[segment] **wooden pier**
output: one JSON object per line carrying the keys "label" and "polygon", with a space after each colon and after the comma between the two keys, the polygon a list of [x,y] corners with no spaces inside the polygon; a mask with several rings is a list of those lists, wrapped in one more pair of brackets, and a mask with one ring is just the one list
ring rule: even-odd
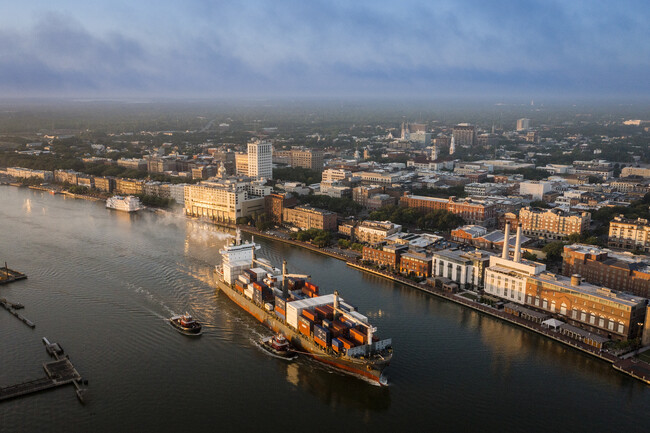
{"label": "wooden pier", "polygon": [[6,387],[0,387],[0,402],[6,400],[62,386],[70,384],[74,385],[77,396],[83,404],[85,389],[80,386],[82,380],[81,376],[77,371],[66,354],[65,356],[63,350],[57,343],[50,343],[46,338],[42,338],[47,351],[56,360],[42,364],[46,374],[46,377],[28,381]]}
{"label": "wooden pier", "polygon": [[4,268],[0,268],[0,285],[28,278],[25,274],[8,268],[6,261]]}
{"label": "wooden pier", "polygon": [[35,328],[35,324],[33,322],[26,318],[16,311],[18,309],[23,308],[23,304],[17,304],[9,302],[5,298],[0,298],[0,306],[6,310],[17,318],[26,325],[33,329]]}

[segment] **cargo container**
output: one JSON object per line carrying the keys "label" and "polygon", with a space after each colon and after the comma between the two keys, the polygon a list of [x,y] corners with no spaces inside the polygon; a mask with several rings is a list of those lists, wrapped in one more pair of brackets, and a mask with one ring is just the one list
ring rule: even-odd
{"label": "cargo container", "polygon": [[337,338],[333,338],[331,341],[331,345],[333,350],[337,352],[339,352],[343,350],[344,348],[343,343]]}
{"label": "cargo container", "polygon": [[325,319],[332,320],[333,318],[333,309],[329,309],[324,306],[320,306],[315,308],[315,312],[320,318]]}
{"label": "cargo container", "polygon": [[262,293],[260,290],[253,290],[253,300],[255,303],[260,304],[263,302],[263,298]]}
{"label": "cargo container", "polygon": [[278,307],[282,308],[284,311],[286,308],[286,300],[280,296],[275,295],[275,306]]}
{"label": "cargo container", "polygon": [[322,322],[322,326],[329,329],[329,327],[330,329],[332,324],[331,320],[325,319],[323,319]]}
{"label": "cargo container", "polygon": [[243,293],[244,291],[244,287],[239,283],[235,283],[235,288],[238,292]]}
{"label": "cargo container", "polygon": [[254,290],[253,290],[252,286],[250,287],[249,287],[244,290],[244,294],[248,299],[252,299]]}
{"label": "cargo container", "polygon": [[267,302],[267,303],[264,304],[266,310],[269,311],[273,311],[274,307],[273,304]]}
{"label": "cargo container", "polygon": [[286,311],[278,306],[276,304],[275,309],[276,312],[281,314],[282,316],[286,316]]}
{"label": "cargo container", "polygon": [[313,311],[306,309],[302,311],[302,316],[306,317],[308,319],[313,322],[317,320],[318,318],[318,317]]}
{"label": "cargo container", "polygon": [[346,350],[355,347],[355,344],[349,340],[346,340],[348,339],[341,337],[336,338],[338,339]]}
{"label": "cargo container", "polygon": [[349,333],[350,331],[350,337],[355,341],[360,344],[366,344],[367,339],[367,335],[365,333],[354,328],[350,328]]}
{"label": "cargo container", "polygon": [[276,316],[282,320],[283,321],[287,320],[285,319],[285,315],[280,312],[279,312],[276,310],[275,312]]}
{"label": "cargo container", "polygon": [[315,324],[314,323],[313,329],[314,337],[317,337],[323,341],[328,344],[331,340],[331,335],[329,330],[319,325]]}
{"label": "cargo container", "polygon": [[244,270],[244,271],[248,276],[251,282],[257,281],[257,274],[251,270],[249,269]]}
{"label": "cargo container", "polygon": [[245,284],[250,284],[251,282],[250,277],[248,274],[244,273],[245,274],[240,274],[238,277],[239,281],[240,281]]}
{"label": "cargo container", "polygon": [[315,336],[313,338],[316,343],[322,347],[324,347],[324,348],[329,346],[327,342]]}

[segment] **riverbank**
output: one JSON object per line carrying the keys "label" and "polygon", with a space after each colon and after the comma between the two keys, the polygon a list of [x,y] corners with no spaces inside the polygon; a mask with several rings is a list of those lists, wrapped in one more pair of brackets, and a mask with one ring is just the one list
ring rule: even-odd
{"label": "riverbank", "polygon": [[623,359],[598,349],[579,341],[570,339],[565,336],[534,322],[528,321],[492,307],[471,300],[459,295],[439,290],[425,284],[419,284],[400,276],[387,272],[378,270],[356,263],[348,261],[347,265],[353,268],[389,279],[438,297],[470,308],[481,313],[507,322],[544,336],[611,364],[614,369],[644,382],[650,386],[650,365],[635,359]]}

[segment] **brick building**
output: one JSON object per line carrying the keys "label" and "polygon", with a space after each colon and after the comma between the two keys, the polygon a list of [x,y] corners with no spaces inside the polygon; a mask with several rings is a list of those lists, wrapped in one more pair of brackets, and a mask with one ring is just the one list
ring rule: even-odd
{"label": "brick building", "polygon": [[404,274],[427,278],[431,276],[432,262],[432,257],[427,255],[424,251],[409,251],[404,253],[400,257],[400,272]]}
{"label": "brick building", "polygon": [[496,224],[496,212],[495,205],[488,201],[480,203],[467,199],[456,200],[454,196],[447,199],[413,195],[406,193],[400,200],[400,205],[425,211],[440,209],[445,210],[462,217],[467,223],[485,226],[492,226]]}
{"label": "brick building", "polygon": [[265,210],[266,214],[271,221],[272,222],[278,225],[283,223],[283,212],[285,208],[292,207],[297,204],[297,199],[290,193],[273,193],[265,196]]}
{"label": "brick building", "polygon": [[387,244],[384,242],[370,246],[363,246],[362,259],[365,261],[369,261],[377,265],[387,267],[394,270],[399,268],[401,255],[408,250],[409,246],[407,245]]}
{"label": "brick building", "polygon": [[565,246],[563,256],[563,275],[568,276],[579,274],[590,283],[607,287],[613,290],[627,292],[650,299],[650,257],[635,255],[628,253],[617,253],[591,245],[574,244]]}

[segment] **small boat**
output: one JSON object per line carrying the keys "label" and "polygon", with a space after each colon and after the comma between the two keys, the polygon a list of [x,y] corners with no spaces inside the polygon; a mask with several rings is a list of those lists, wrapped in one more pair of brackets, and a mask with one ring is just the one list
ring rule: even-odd
{"label": "small boat", "polygon": [[261,348],[273,355],[287,360],[292,360],[297,358],[297,354],[294,350],[290,345],[287,339],[281,334],[277,334],[274,336],[267,337],[260,340]]}
{"label": "small boat", "polygon": [[171,324],[180,332],[185,335],[196,336],[201,335],[202,325],[195,320],[190,315],[186,313],[187,314],[174,316],[169,319]]}

